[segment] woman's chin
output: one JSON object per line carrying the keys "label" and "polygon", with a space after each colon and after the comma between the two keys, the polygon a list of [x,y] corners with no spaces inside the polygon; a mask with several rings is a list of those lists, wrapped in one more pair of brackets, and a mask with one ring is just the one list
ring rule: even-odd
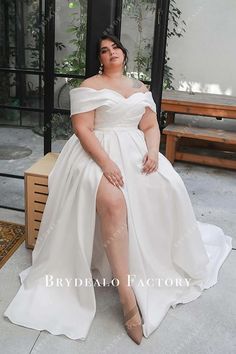
{"label": "woman's chin", "polygon": [[118,60],[114,60],[110,61],[110,66],[113,67],[121,67],[122,65],[122,63]]}

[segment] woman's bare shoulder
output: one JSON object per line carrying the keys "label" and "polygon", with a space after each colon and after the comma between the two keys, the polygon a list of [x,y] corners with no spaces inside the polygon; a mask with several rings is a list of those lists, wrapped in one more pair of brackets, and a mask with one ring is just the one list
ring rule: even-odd
{"label": "woman's bare shoulder", "polygon": [[132,77],[127,79],[129,80],[132,87],[133,88],[134,88],[140,91],[141,92],[145,92],[149,91],[145,84],[141,81],[135,78]]}
{"label": "woman's bare shoulder", "polygon": [[100,80],[99,75],[96,75],[92,76],[88,78],[83,81],[82,82],[79,87],[85,87],[89,88],[98,89],[100,88]]}

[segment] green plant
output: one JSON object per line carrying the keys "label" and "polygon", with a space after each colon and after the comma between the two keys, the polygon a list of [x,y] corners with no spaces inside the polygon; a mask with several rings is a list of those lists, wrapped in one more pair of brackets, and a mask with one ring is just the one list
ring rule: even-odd
{"label": "green plant", "polygon": [[[28,6],[30,10],[27,17],[27,31],[30,38],[29,42],[26,49],[30,51],[30,58],[29,67],[34,68],[38,70],[44,70],[44,46],[45,40],[44,36],[43,27],[47,22],[46,16],[42,13],[42,19],[39,18],[39,0],[24,0]],[[59,51],[66,47],[62,42],[55,41],[55,47],[56,51]],[[61,65],[55,60],[54,65],[55,68],[57,68]],[[37,92],[39,91],[39,87],[35,87],[35,91]],[[43,50],[40,52],[41,48]],[[55,82],[57,79],[55,77]],[[43,86],[42,91],[43,93]]]}
{"label": "green plant", "polygon": [[[174,0],[170,0],[169,18],[167,32],[166,52],[165,59],[164,70],[163,89],[170,89],[174,90],[173,81],[174,80],[173,69],[169,66],[168,62],[170,59],[168,55],[168,40],[173,37],[175,36],[179,38],[182,37],[184,32],[186,32],[186,23],[185,21],[181,19],[182,13],[180,9],[176,6],[176,1]],[[160,115],[160,119],[159,121],[161,131],[166,125],[167,117],[167,116],[166,112],[162,111]]]}
{"label": "green plant", "polygon": [[[30,52],[30,61],[28,65],[33,68],[38,69],[44,70],[44,46],[45,40],[43,28],[47,22],[47,19],[43,13],[40,20],[39,13],[39,4],[38,0],[25,0],[28,6],[29,10],[27,18],[27,28],[29,40],[27,48]],[[62,132],[62,128],[66,133],[66,121],[64,118],[64,123],[59,126],[56,121],[62,122],[61,116],[59,120],[58,116],[53,114],[51,124],[52,122],[52,139],[61,138],[63,136],[67,136],[67,134],[63,135]],[[44,86],[42,81],[39,85],[36,85],[32,82],[28,82],[28,95],[30,98],[34,98],[38,99],[40,94],[41,96],[44,92]],[[33,127],[33,131],[38,134],[42,136],[44,131],[45,127],[40,124],[39,128],[38,126]],[[61,42],[55,41],[55,47],[56,51],[60,51],[66,46]],[[55,71],[61,66],[55,59],[54,64]],[[55,77],[54,83],[59,79]]]}
{"label": "green plant", "polygon": [[139,1],[135,0],[123,0],[123,14],[126,16],[135,20],[137,24],[138,40],[135,50],[134,62],[135,64],[133,72],[136,74],[132,75],[131,76],[136,78],[142,80],[150,81],[151,79],[150,75],[151,69],[151,62],[152,52],[151,54],[152,47],[151,38],[145,38],[143,34],[143,19],[144,21],[143,15],[145,12],[149,12],[154,13],[155,9],[155,5],[156,1],[154,0],[143,0]]}
{"label": "green plant", "polygon": [[[175,36],[179,38],[182,37],[184,32],[186,32],[186,23],[185,21],[181,19],[182,13],[180,9],[176,6],[176,1],[174,0],[170,0],[169,19],[167,31],[167,38],[170,39],[170,38]],[[171,59],[168,57],[168,41],[167,39],[166,46],[166,51],[165,60],[164,73],[163,88],[166,89],[175,89],[172,83],[174,78],[173,73],[173,69],[168,65],[168,61]]]}
{"label": "green plant", "polygon": [[[79,0],[75,1],[69,1],[69,9],[77,9],[77,11],[71,13],[71,25],[67,28],[67,33],[69,33],[74,37],[68,42],[73,45],[75,49],[66,57],[62,63],[58,68],[60,73],[69,74],[85,75],[86,46],[86,38],[87,0]],[[82,79],[68,78],[67,81],[71,87],[75,87],[79,85]]]}
{"label": "green plant", "polygon": [[[73,45],[74,49],[70,54],[66,56],[62,63],[57,65],[55,71],[64,74],[68,74],[68,76],[73,74],[85,76],[86,45],[86,34],[87,12],[87,0],[79,0],[75,1],[70,1],[68,6],[72,11],[70,15],[71,17],[71,25],[68,27],[66,32],[72,35],[72,38],[68,42]],[[70,121],[67,116],[59,114],[54,114],[52,118],[52,139],[54,140],[57,138],[62,139],[66,139],[70,137],[73,133]],[[68,84],[70,88],[77,87],[80,83],[82,79],[72,78],[65,78],[65,84],[61,86],[58,92],[58,96],[57,103],[60,108],[66,108],[61,106],[61,102],[64,94],[68,95]]]}

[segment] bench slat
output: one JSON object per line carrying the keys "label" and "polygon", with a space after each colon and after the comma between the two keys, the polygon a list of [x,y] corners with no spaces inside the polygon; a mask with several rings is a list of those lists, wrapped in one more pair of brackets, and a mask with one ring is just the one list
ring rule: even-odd
{"label": "bench slat", "polygon": [[226,143],[231,144],[236,144],[236,132],[227,131],[218,129],[213,129],[187,126],[175,124],[171,124],[167,126],[167,127],[163,129],[163,133],[167,135],[170,135],[175,136],[179,138],[182,137],[193,138],[203,140]]}
{"label": "bench slat", "polygon": [[234,160],[225,159],[217,157],[201,155],[177,151],[175,155],[175,159],[181,161],[183,161],[197,163],[205,165],[214,166],[223,168],[236,169],[236,161]]}

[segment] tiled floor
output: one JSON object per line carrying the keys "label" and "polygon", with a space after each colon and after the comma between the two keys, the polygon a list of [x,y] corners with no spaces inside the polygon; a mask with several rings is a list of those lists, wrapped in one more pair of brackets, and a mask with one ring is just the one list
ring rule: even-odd
{"label": "tiled floor", "polygon": [[[86,341],[73,341],[64,336],[54,336],[45,331],[38,331],[13,324],[1,315],[0,319],[0,352],[4,354],[14,353],[18,354],[65,353],[104,353],[129,353],[188,354],[224,353],[229,354],[236,352],[235,320],[236,316],[236,303],[235,299],[236,287],[236,251],[233,250],[225,262],[219,273],[218,283],[210,289],[204,291],[198,299],[187,304],[177,305],[175,309],[171,308],[159,327],[148,339],[144,338],[140,346],[133,343],[125,333],[122,323],[122,311],[118,299],[118,295],[115,288],[95,288],[97,305],[97,310],[95,318]],[[175,167],[183,179],[188,190],[198,220],[216,224],[224,229],[226,233],[234,238],[234,248],[236,244],[236,195],[235,172],[181,163],[176,163]],[[20,283],[18,275],[20,271],[28,267],[31,263],[31,252],[23,243],[0,271],[0,310],[2,314],[18,290]],[[7,220],[24,224],[24,213],[0,209],[0,220]]]}

